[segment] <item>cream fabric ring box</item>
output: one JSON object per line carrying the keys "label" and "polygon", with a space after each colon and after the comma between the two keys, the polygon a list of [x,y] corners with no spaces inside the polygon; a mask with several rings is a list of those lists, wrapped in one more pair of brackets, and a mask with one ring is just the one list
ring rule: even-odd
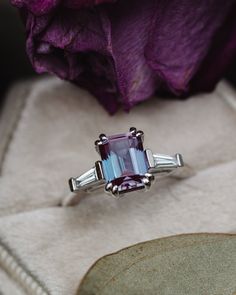
{"label": "cream fabric ring box", "polygon": [[[8,277],[0,287],[0,292],[9,295],[15,289],[21,294],[26,294],[26,288],[31,295],[41,291],[47,294],[74,294],[82,277],[90,266],[100,257],[135,243],[168,235],[192,232],[234,232],[236,228],[235,214],[236,202],[235,196],[236,192],[236,159],[235,149],[236,143],[235,128],[236,124],[235,93],[225,82],[221,82],[214,93],[196,96],[186,101],[167,101],[155,98],[135,108],[128,114],[121,112],[111,118],[89,93],[70,84],[57,79],[48,77],[31,82],[19,115],[8,140],[2,165],[0,181],[0,246],[11,256],[6,260],[6,255],[0,250],[0,278]],[[72,208],[60,207],[62,201],[68,194],[67,179],[72,175],[85,171],[97,158],[96,152],[92,153],[88,148],[101,130],[108,134],[124,130],[128,126],[136,126],[145,130],[146,136],[145,145],[157,147],[158,151],[170,154],[180,151],[188,163],[196,168],[196,176],[183,180],[168,179],[158,182],[150,194],[138,194],[118,201],[101,194],[96,194],[82,200],[79,205]],[[15,93],[20,96],[20,89],[26,87],[23,82]],[[155,140],[151,135],[156,132]],[[94,108],[91,114],[91,104]]]}

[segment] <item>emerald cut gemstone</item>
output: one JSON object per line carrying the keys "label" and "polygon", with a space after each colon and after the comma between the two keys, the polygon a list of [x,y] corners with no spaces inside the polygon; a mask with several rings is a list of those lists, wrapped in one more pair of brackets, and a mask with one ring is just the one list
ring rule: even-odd
{"label": "emerald cut gemstone", "polygon": [[130,132],[129,133],[110,136],[104,141],[99,146],[99,152],[101,156],[102,160],[102,167],[105,178],[108,184],[110,182],[114,185],[118,185],[118,190],[120,194],[144,188],[142,180],[144,176],[148,171],[148,164],[146,156],[143,149],[143,145],[141,137],[137,137]]}

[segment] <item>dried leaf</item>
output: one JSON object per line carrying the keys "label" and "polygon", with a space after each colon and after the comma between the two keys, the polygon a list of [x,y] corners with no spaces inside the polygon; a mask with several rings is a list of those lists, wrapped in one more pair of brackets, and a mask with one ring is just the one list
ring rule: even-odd
{"label": "dried leaf", "polygon": [[236,235],[224,234],[190,234],[176,236],[149,241],[135,245],[99,259],[90,269],[80,284],[77,295],[96,295],[100,294],[105,295],[129,295],[133,294],[164,295],[236,295]]}

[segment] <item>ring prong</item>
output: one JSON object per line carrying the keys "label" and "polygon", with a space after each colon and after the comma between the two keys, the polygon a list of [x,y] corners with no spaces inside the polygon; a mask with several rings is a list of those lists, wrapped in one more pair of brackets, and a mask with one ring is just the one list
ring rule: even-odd
{"label": "ring prong", "polygon": [[151,186],[151,182],[148,178],[144,177],[142,180],[143,184],[145,185],[145,189],[148,190],[149,190]]}
{"label": "ring prong", "polygon": [[154,180],[154,178],[153,174],[149,173],[146,173],[144,179],[143,177],[142,181],[145,186],[145,189],[148,190],[150,189],[151,185]]}
{"label": "ring prong", "polygon": [[113,186],[111,182],[108,182],[105,186],[105,191],[109,193],[112,191]]}
{"label": "ring prong", "polygon": [[132,135],[136,135],[137,129],[135,127],[131,127],[129,130],[129,131]]}
{"label": "ring prong", "polygon": [[146,172],[145,177],[149,179],[150,182],[154,181],[155,178],[153,174],[151,173],[147,173]]}
{"label": "ring prong", "polygon": [[107,137],[105,134],[100,134],[99,137],[100,141],[103,142],[109,139]]}
{"label": "ring prong", "polygon": [[115,197],[118,198],[119,196],[118,186],[116,185],[114,185],[110,182],[108,182],[105,186],[105,191]]}
{"label": "ring prong", "polygon": [[140,137],[142,140],[143,142],[144,138],[144,132],[140,130],[139,129],[136,133],[136,137]]}
{"label": "ring prong", "polygon": [[102,144],[101,140],[97,140],[94,142],[95,146],[101,145]]}
{"label": "ring prong", "polygon": [[119,190],[117,185],[114,185],[112,188],[111,193],[112,191],[113,196],[118,197],[119,197]]}
{"label": "ring prong", "polygon": [[94,144],[95,144],[95,148],[98,153],[99,153],[99,146],[102,145],[102,141],[100,140],[96,140]]}
{"label": "ring prong", "polygon": [[99,153],[99,151],[98,147],[103,144],[103,142],[107,141],[108,139],[106,135],[104,134],[100,134],[99,137],[98,141],[97,139],[94,144],[95,144],[95,148],[98,153]]}

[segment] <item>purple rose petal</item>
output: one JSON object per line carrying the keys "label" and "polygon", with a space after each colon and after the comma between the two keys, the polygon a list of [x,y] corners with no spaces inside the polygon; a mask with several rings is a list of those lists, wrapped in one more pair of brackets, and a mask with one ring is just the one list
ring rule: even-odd
{"label": "purple rose petal", "polygon": [[236,58],[236,2],[231,9],[231,11],[226,20],[218,32],[214,37],[210,48],[198,71],[192,79],[190,87],[193,92],[197,92],[199,89],[203,91],[211,91],[222,76],[222,75]]}
{"label": "purple rose petal", "polygon": [[114,1],[110,0],[50,0],[44,1],[12,0],[13,4],[20,8],[24,15],[27,32],[27,51],[35,70],[39,73],[48,72],[81,86],[85,87],[93,93],[110,113],[114,113],[121,105],[126,111],[138,103],[149,98],[153,94],[163,89],[176,95],[187,95],[197,91],[208,90],[212,89],[235,57],[236,49],[236,7],[235,0],[201,0],[197,1],[181,0],[149,0],[145,1],[127,0]]}
{"label": "purple rose petal", "polygon": [[66,7],[75,9],[79,9],[85,7],[90,7],[104,3],[114,2],[117,0],[11,0],[11,3],[19,8],[22,8],[30,12],[35,15],[39,15],[37,16],[43,15],[49,13],[59,6],[62,7]]}
{"label": "purple rose petal", "polygon": [[229,13],[233,1],[227,1],[223,3],[221,0],[213,0],[209,1],[203,0],[193,1],[177,0],[167,1],[163,0],[157,2],[156,13],[153,24],[152,33],[149,37],[149,41],[146,48],[145,53],[148,63],[153,70],[159,74],[173,92],[177,94],[181,94],[189,90],[189,83],[196,73],[207,54],[216,33]]}

